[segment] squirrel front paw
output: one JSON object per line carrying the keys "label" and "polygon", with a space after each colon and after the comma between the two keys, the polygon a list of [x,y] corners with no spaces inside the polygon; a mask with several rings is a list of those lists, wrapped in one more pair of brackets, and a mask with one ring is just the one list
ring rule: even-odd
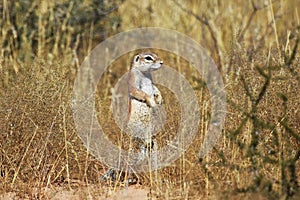
{"label": "squirrel front paw", "polygon": [[156,106],[156,102],[154,98],[150,97],[146,99],[146,102],[149,107],[155,107]]}
{"label": "squirrel front paw", "polygon": [[160,93],[156,93],[152,96],[154,97],[148,97],[146,100],[147,105],[150,107],[154,107],[158,105],[161,105],[163,100],[162,101],[162,97]]}
{"label": "squirrel front paw", "polygon": [[161,105],[163,100],[162,101],[162,97],[160,93],[156,93],[155,95],[154,93],[154,99],[156,103],[156,104]]}

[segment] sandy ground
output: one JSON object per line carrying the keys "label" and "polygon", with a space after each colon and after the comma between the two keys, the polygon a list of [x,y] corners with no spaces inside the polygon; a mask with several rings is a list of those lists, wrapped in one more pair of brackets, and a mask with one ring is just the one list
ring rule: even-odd
{"label": "sandy ground", "polygon": [[100,189],[95,186],[85,187],[74,190],[69,190],[61,188],[51,188],[53,189],[47,188],[42,190],[38,192],[33,192],[32,196],[25,195],[24,197],[22,194],[17,195],[17,193],[13,192],[6,193],[4,194],[0,194],[0,200],[23,199],[41,199],[62,200],[60,199],[67,200],[77,200],[86,199],[90,200],[94,199],[109,200],[143,200],[148,198],[149,189],[144,189],[137,186],[131,186],[125,189],[117,191],[109,190],[102,194],[101,195]]}

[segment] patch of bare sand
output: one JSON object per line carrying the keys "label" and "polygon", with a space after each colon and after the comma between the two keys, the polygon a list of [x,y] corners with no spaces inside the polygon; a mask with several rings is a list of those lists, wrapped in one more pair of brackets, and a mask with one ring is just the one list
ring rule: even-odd
{"label": "patch of bare sand", "polygon": [[[33,192],[30,195],[18,194],[15,192],[11,192],[0,194],[0,200],[5,200],[18,199],[22,196],[22,199],[30,199],[35,198],[55,200],[77,200],[86,199],[91,200],[95,199],[108,200],[144,200],[148,199],[149,189],[141,188],[137,186],[131,186],[127,188],[120,190],[115,191],[107,189],[102,187],[100,188],[96,186],[91,186],[87,187],[80,187],[77,189],[68,190],[62,187],[61,188],[57,187],[53,188],[46,188],[37,192]],[[106,190],[104,193],[100,191]]]}
{"label": "patch of bare sand", "polygon": [[130,187],[116,192],[112,194],[112,195],[104,199],[107,200],[120,200],[118,199],[127,200],[144,200],[148,199],[148,196],[149,190],[135,187]]}

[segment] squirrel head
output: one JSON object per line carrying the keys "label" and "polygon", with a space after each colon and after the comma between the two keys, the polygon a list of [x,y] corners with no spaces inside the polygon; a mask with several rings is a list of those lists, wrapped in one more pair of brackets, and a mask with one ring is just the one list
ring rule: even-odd
{"label": "squirrel head", "polygon": [[143,52],[134,56],[134,58],[132,64],[132,68],[135,68],[141,71],[142,72],[150,72],[158,69],[162,66],[163,62],[156,54],[149,52]]}

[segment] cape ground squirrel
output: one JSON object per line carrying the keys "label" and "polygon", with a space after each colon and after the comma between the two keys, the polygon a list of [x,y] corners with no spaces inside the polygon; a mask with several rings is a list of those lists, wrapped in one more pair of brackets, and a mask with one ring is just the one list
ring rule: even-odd
{"label": "cape ground squirrel", "polygon": [[[138,159],[135,164],[137,164],[145,158],[146,156],[151,154],[155,163],[157,159],[156,150],[157,146],[152,138],[163,126],[165,118],[165,114],[163,108],[161,107],[162,101],[162,97],[160,92],[157,87],[153,84],[151,72],[157,70],[162,66],[163,62],[156,54],[148,52],[143,52],[134,56],[128,76],[128,82],[129,104],[127,123],[125,132],[130,135],[136,140],[142,141],[142,145],[138,147]],[[103,180],[111,179],[116,180],[116,171],[110,168],[102,177]]]}
{"label": "cape ground squirrel", "polygon": [[162,97],[160,92],[157,87],[153,84],[151,72],[157,70],[162,66],[163,62],[156,54],[152,53],[148,53],[142,52],[134,57],[131,66],[128,77],[129,106],[127,128],[127,133],[136,138],[139,138],[143,140],[147,143],[151,142],[151,137],[161,128],[163,119],[161,115],[161,111]]}

